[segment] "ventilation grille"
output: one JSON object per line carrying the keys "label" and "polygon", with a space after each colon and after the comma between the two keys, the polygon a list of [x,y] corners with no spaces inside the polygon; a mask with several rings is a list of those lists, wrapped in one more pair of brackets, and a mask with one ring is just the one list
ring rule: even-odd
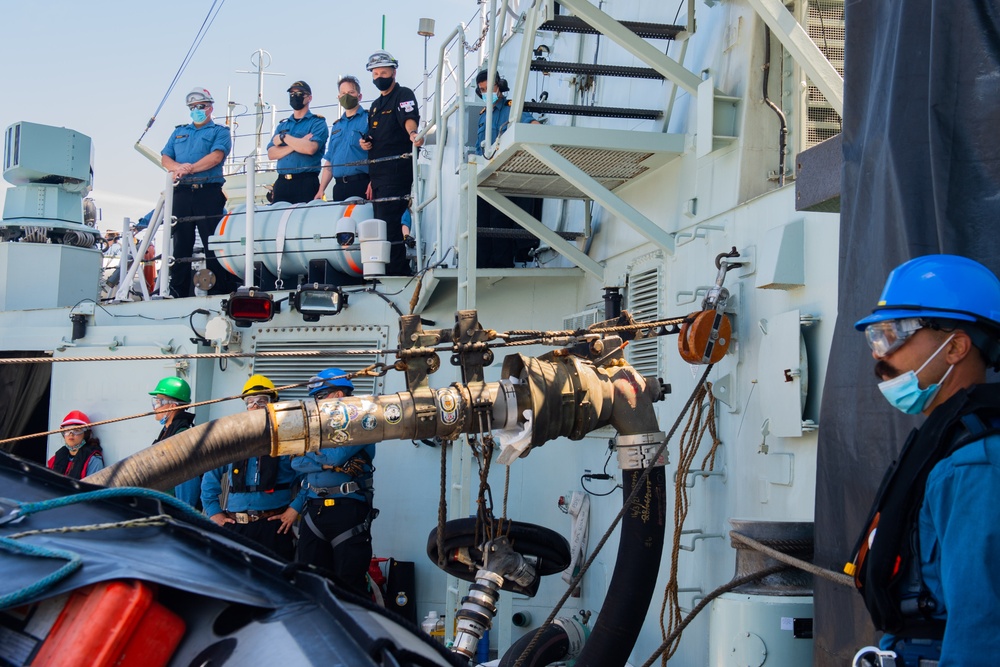
{"label": "ventilation grille", "polygon": [[585,329],[601,320],[601,311],[597,308],[592,308],[572,315],[566,316],[563,320],[563,330],[576,330]]}
{"label": "ventilation grille", "polygon": [[[630,275],[628,290],[628,311],[636,321],[652,321],[660,318],[661,288],[660,270],[657,268]],[[626,347],[627,357],[630,363],[642,375],[655,377],[660,375],[660,336],[646,339],[634,340]]]}
{"label": "ventilation grille", "polygon": [[[255,352],[267,352],[316,351],[323,352],[324,356],[305,354],[300,356],[256,357],[251,372],[266,375],[277,387],[304,382],[324,369],[334,367],[350,372],[358,371],[382,360],[377,354],[348,354],[347,351],[380,349],[385,347],[387,332],[385,327],[365,327],[321,327],[325,330],[340,330],[353,337],[348,339],[317,341],[312,333],[309,340],[295,339],[286,335],[274,338],[266,337],[268,330],[264,329],[257,336]],[[371,377],[359,377],[352,379],[355,395],[379,395],[383,387],[383,378]],[[306,386],[281,391],[281,399],[294,400],[306,398],[309,394]],[[362,337],[357,334],[370,332],[372,337]]]}
{"label": "ventilation grille", "polygon": [[[824,55],[831,63],[840,75],[844,74],[845,24],[843,0],[817,0],[808,3],[808,34]],[[810,82],[807,93],[807,106],[806,133],[807,147],[810,147],[840,133],[842,128],[841,118],[833,109],[819,89]]]}

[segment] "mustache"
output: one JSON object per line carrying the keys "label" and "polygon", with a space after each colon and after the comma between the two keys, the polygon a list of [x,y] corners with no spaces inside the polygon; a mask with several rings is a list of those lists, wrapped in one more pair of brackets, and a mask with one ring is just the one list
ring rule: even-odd
{"label": "mustache", "polygon": [[885,378],[891,379],[896,377],[901,374],[901,372],[885,360],[878,360],[873,369],[875,375],[879,380],[883,380]]}

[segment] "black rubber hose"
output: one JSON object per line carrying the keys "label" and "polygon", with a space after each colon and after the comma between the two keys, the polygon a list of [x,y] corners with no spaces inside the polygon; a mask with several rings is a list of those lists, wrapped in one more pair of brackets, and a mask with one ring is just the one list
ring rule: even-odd
{"label": "black rubber hose", "polygon": [[[666,521],[665,468],[661,466],[652,468],[623,514],[620,538],[614,572],[608,588],[608,592],[593,629],[576,663],[576,667],[605,667],[625,665],[637,639],[653,595],[663,548]],[[653,402],[659,398],[659,385],[648,382],[630,368],[622,368],[614,377],[615,396],[611,422],[621,435],[657,432],[658,428]],[[623,470],[623,500],[628,500],[643,473],[641,469]]]}
{"label": "black rubber hose", "polygon": [[111,487],[134,486],[164,491],[215,468],[247,458],[265,455],[271,453],[271,435],[266,410],[253,410],[224,417],[189,429],[153,445],[84,479],[88,483]]}
{"label": "black rubber hose", "polygon": [[[638,636],[653,594],[663,548],[665,529],[665,469],[659,466],[653,469],[623,518],[616,565],[606,598],[588,641],[576,662],[576,667],[608,667],[612,665],[625,665]],[[641,474],[639,470],[624,471],[624,497],[628,496]]]}
{"label": "black rubber hose", "polygon": [[[536,642],[530,654],[524,654],[521,664],[522,667],[543,667],[564,659],[569,649],[570,643],[564,628],[554,623],[546,627]],[[498,667],[512,667],[522,655],[534,637],[534,633],[528,633],[512,644],[500,661]]]}

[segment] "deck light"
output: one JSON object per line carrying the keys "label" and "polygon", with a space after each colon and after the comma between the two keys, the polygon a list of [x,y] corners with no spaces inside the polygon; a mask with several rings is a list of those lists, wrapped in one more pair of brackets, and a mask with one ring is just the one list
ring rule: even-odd
{"label": "deck light", "polygon": [[242,328],[250,327],[253,322],[266,322],[271,320],[275,311],[275,306],[272,296],[268,293],[259,291],[252,288],[241,288],[223,302],[222,306],[227,316],[234,321],[235,326]]}
{"label": "deck light", "polygon": [[348,300],[339,287],[314,283],[311,287],[302,287],[291,295],[292,306],[302,314],[304,322],[317,322],[321,316],[331,316],[339,314]]}

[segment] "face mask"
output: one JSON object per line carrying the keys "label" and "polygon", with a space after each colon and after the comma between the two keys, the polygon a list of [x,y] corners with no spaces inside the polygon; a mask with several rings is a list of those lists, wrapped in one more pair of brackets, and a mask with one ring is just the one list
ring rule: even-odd
{"label": "face mask", "polygon": [[905,413],[911,415],[921,413],[937,394],[940,389],[941,385],[951,372],[954,366],[949,366],[949,368],[939,381],[923,389],[919,387],[918,375],[954,337],[954,333],[915,371],[909,371],[890,380],[879,383],[878,387],[886,399],[892,406]]}
{"label": "face mask", "polygon": [[377,89],[383,92],[389,90],[392,86],[394,82],[394,77],[379,77],[374,79],[373,83]]}
{"label": "face mask", "polygon": [[190,112],[190,116],[194,123],[199,124],[203,123],[207,120],[207,115],[205,110],[197,109],[191,109]]}
{"label": "face mask", "polygon": [[289,103],[292,109],[296,111],[303,109],[305,106],[304,96],[298,95],[290,95],[289,99]]}
{"label": "face mask", "polygon": [[338,100],[342,108],[346,110],[350,110],[355,108],[358,104],[358,99],[356,96],[348,94],[344,94],[339,96]]}
{"label": "face mask", "polygon": [[167,422],[168,418],[168,416],[165,416],[158,420],[160,424],[165,426]]}
{"label": "face mask", "polygon": [[492,105],[495,105],[499,98],[499,97],[498,93],[494,92],[490,94],[490,102],[488,102]]}

